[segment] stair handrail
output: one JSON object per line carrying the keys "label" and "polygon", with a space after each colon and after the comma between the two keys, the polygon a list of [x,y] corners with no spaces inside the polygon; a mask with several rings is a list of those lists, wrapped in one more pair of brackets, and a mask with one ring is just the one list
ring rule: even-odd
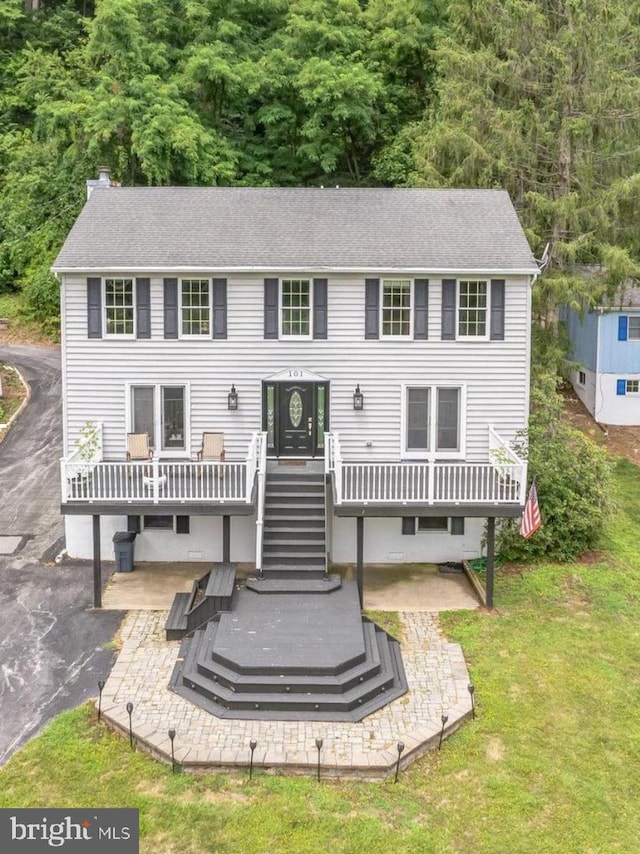
{"label": "stair handrail", "polygon": [[260,578],[262,575],[262,556],[266,482],[267,435],[265,432],[257,434],[258,438],[257,497],[256,532],[256,573]]}
{"label": "stair handrail", "polygon": [[335,503],[339,505],[342,501],[342,482],[343,478],[342,459],[339,434],[334,432],[325,434],[327,438],[325,443],[327,456],[325,463],[325,469],[328,474],[333,474],[333,480]]}

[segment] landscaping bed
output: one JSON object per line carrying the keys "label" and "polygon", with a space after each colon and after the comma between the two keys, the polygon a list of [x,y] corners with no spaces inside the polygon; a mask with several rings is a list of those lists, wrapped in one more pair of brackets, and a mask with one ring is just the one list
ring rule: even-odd
{"label": "landscaping bed", "polygon": [[11,419],[17,413],[27,396],[28,392],[17,371],[13,366],[0,362],[0,442],[9,428]]}

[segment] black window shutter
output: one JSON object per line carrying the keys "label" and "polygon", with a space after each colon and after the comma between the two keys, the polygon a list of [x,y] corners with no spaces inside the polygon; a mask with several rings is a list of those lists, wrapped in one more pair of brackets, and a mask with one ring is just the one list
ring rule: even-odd
{"label": "black window shutter", "polygon": [[416,521],[415,517],[402,517],[402,535],[415,535],[416,531]]}
{"label": "black window shutter", "polygon": [[428,337],[428,279],[416,279],[414,283],[414,339],[426,340]]}
{"label": "black window shutter", "polygon": [[451,535],[464,535],[464,517],[450,517],[450,531]]}
{"label": "black window shutter", "polygon": [[264,278],[264,339],[278,339],[278,305],[279,283],[279,279]]}
{"label": "black window shutter", "polygon": [[491,280],[490,329],[490,340],[504,340],[505,308],[505,280]]}
{"label": "black window shutter", "polygon": [[150,279],[146,278],[138,278],[136,281],[136,337],[139,339],[149,339],[151,335],[150,298]]}
{"label": "black window shutter", "polygon": [[140,533],[140,517],[136,515],[128,515],[127,518],[127,532]]}
{"label": "black window shutter", "polygon": [[218,279],[214,278],[212,281],[212,339],[227,339],[227,280],[223,278]]}
{"label": "black window shutter", "polygon": [[313,339],[327,339],[327,321],[328,299],[328,279],[313,279]]}
{"label": "black window shutter", "polygon": [[365,339],[379,339],[379,314],[380,292],[380,279],[365,279]]}
{"label": "black window shutter", "polygon": [[87,278],[87,310],[88,332],[88,338],[102,338],[102,282],[101,278]]}
{"label": "black window shutter", "polygon": [[190,517],[183,515],[177,515],[176,518],[176,527],[175,529],[177,534],[189,534],[190,530]]}
{"label": "black window shutter", "polygon": [[442,340],[455,340],[456,336],[456,280],[442,280],[442,307],[441,336]]}
{"label": "black window shutter", "polygon": [[164,339],[174,339],[178,338],[178,282],[177,278],[164,278]]}

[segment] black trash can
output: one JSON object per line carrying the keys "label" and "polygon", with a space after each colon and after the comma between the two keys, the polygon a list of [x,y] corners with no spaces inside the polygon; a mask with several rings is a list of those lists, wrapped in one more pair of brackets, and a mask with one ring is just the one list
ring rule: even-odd
{"label": "black trash can", "polygon": [[136,532],[116,532],[113,537],[114,548],[116,567],[116,571],[123,572],[131,572],[134,567],[134,544]]}

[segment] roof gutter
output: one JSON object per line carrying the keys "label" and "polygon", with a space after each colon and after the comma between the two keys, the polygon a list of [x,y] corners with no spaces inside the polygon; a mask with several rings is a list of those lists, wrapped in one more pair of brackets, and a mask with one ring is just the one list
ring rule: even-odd
{"label": "roof gutter", "polygon": [[516,275],[537,275],[539,271],[537,266],[510,269],[500,268],[440,268],[396,267],[392,265],[384,267],[346,267],[297,265],[293,267],[279,266],[218,266],[206,265],[196,266],[192,265],[176,266],[94,266],[70,267],[62,265],[53,265],[50,270],[55,274],[114,273],[136,274],[141,273],[250,273],[259,274],[269,272],[279,273],[322,272],[357,274],[383,274],[396,273],[411,275],[472,275],[493,276]]}

